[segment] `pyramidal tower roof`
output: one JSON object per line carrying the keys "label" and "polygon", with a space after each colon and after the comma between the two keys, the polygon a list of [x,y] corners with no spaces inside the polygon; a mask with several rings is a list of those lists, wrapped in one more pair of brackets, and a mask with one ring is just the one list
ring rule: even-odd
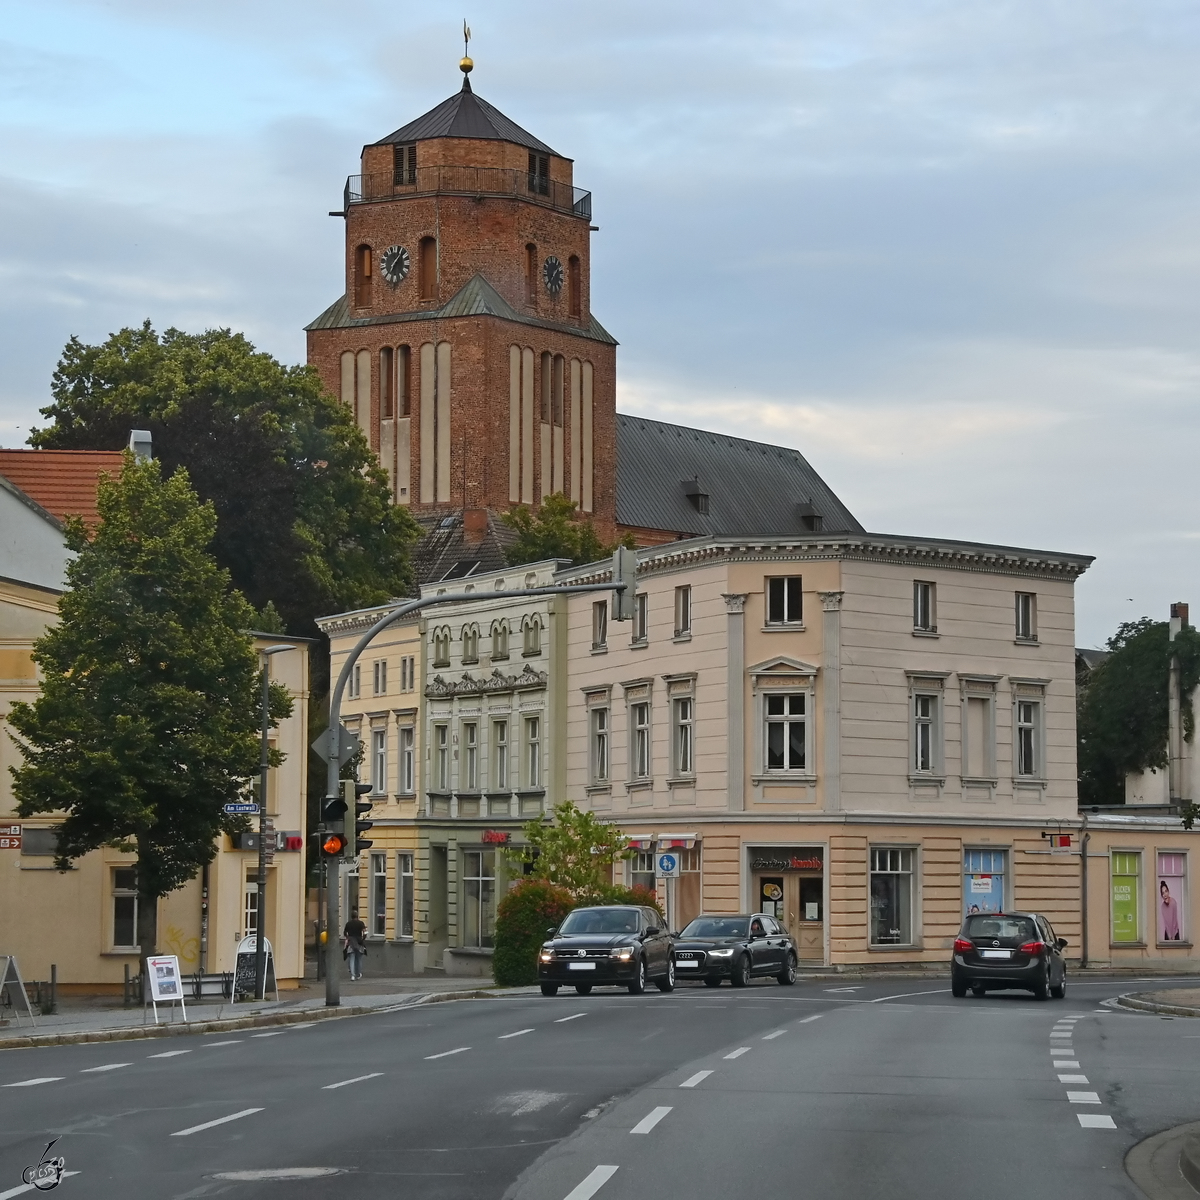
{"label": "pyramidal tower roof", "polygon": [[468,78],[464,76],[462,90],[423,115],[378,141],[376,145],[403,143],[443,137],[502,140],[561,158],[554,150],[515,123],[493,106],[474,94]]}

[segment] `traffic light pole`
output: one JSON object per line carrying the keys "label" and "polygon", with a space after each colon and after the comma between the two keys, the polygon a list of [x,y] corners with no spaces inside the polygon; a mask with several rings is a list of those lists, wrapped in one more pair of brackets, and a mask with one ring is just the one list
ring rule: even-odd
{"label": "traffic light pole", "polygon": [[[325,804],[338,800],[340,795],[340,715],[343,696],[355,664],[365,649],[379,633],[401,619],[423,609],[449,603],[481,601],[485,595],[478,592],[461,592],[427,597],[405,602],[386,613],[359,639],[344,662],[330,696],[329,724],[326,742],[327,780]],[[614,557],[613,583],[546,586],[520,589],[520,596],[575,594],[603,591],[615,593],[616,620],[626,619],[632,603],[632,572],[636,570],[636,553],[622,546]],[[327,888],[327,934],[325,946],[326,1006],[340,1006],[340,977],[338,954],[341,938],[340,906],[342,877],[340,856],[330,856],[330,877]],[[345,817],[352,823],[357,819],[352,803]]]}

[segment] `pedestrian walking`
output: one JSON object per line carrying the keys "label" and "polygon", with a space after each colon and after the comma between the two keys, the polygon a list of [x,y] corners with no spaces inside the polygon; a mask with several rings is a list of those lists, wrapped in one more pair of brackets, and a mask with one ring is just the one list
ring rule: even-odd
{"label": "pedestrian walking", "polygon": [[351,980],[357,980],[362,978],[363,959],[367,956],[365,943],[366,925],[359,919],[358,910],[354,908],[350,920],[346,922],[343,932],[343,958],[348,962]]}

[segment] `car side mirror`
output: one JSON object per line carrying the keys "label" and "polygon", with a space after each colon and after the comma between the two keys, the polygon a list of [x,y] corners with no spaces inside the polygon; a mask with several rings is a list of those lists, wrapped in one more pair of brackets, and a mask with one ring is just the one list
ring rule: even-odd
{"label": "car side mirror", "polygon": [[645,932],[646,936],[656,936],[661,934],[662,930],[656,926],[648,926]]}
{"label": "car side mirror", "polygon": [[551,926],[546,928],[546,934],[552,936],[556,933],[556,926]]}
{"label": "car side mirror", "polygon": [[1056,945],[1059,950],[1064,949],[1068,944],[1067,939],[1061,937],[1057,939]]}

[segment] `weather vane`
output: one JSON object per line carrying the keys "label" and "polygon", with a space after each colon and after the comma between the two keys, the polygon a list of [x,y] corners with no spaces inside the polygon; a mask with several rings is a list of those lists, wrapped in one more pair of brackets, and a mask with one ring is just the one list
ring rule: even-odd
{"label": "weather vane", "polygon": [[464,76],[468,75],[473,68],[473,62],[468,53],[469,49],[469,43],[471,36],[471,31],[464,17],[463,27],[464,45],[464,55],[460,62],[460,68],[464,74]]}

